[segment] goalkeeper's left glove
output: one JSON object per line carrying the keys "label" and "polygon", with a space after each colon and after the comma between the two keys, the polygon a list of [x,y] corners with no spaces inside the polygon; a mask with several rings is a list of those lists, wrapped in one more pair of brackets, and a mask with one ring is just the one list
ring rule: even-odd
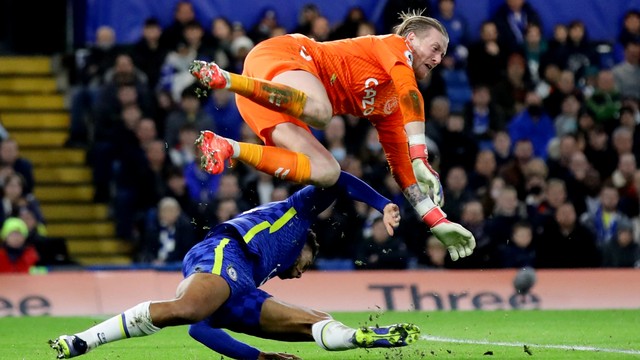
{"label": "goalkeeper's left glove", "polygon": [[421,191],[433,198],[434,203],[441,207],[444,203],[444,196],[442,186],[438,174],[431,166],[428,161],[428,151],[426,145],[426,140],[424,136],[409,136],[409,154],[411,159],[413,171]]}
{"label": "goalkeeper's left glove", "polygon": [[471,255],[476,245],[475,239],[472,233],[459,224],[450,221],[446,219],[446,215],[439,207],[432,203],[430,199],[425,199],[415,207],[417,212],[421,215],[423,220],[430,228],[432,233],[444,244],[448,251],[452,260],[455,261],[461,258]]}

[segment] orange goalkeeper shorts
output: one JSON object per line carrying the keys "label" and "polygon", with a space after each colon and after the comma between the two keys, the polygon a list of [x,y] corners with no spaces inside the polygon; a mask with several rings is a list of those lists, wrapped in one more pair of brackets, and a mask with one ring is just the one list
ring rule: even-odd
{"label": "orange goalkeeper shorts", "polygon": [[[301,56],[301,43],[292,36],[281,36],[262,41],[251,50],[245,59],[243,75],[260,79],[271,80],[277,75],[286,71],[301,70],[311,73],[318,77],[318,72],[314,63],[306,60]],[[289,122],[310,131],[308,125],[302,121],[286,114],[270,110],[240,95],[236,95],[236,101],[238,109],[243,119],[266,145],[274,146],[270,135],[274,127],[279,123]]]}

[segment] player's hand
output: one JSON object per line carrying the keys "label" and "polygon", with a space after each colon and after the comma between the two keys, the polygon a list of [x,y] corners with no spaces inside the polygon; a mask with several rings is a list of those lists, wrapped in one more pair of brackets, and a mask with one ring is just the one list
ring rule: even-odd
{"label": "player's hand", "polygon": [[431,232],[444,244],[448,251],[452,260],[456,262],[459,258],[463,258],[471,255],[476,245],[475,239],[472,233],[459,224],[453,222],[445,221],[431,228]]}
{"label": "player's hand", "polygon": [[395,203],[389,203],[384,207],[383,222],[387,231],[390,236],[394,236],[394,229],[398,227],[401,219],[399,208]]}
{"label": "player's hand", "polygon": [[436,237],[440,241],[444,244],[448,251],[452,260],[456,262],[459,258],[463,258],[471,255],[476,245],[475,239],[472,233],[459,224],[450,221],[446,219],[446,214],[438,206],[434,206],[422,216],[423,221],[430,227],[431,231]]}
{"label": "player's hand", "polygon": [[441,206],[444,204],[444,198],[443,189],[439,178],[439,174],[432,168],[428,161],[428,152],[425,144],[415,144],[409,146],[409,151],[412,163],[413,171],[421,191],[430,196],[436,205]]}
{"label": "player's hand", "polygon": [[261,352],[259,355],[258,360],[302,360],[302,358],[292,354],[283,353]]}

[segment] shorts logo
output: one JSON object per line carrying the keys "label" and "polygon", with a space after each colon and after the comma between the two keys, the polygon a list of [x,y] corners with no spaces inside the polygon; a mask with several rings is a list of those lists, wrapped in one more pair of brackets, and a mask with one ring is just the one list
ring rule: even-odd
{"label": "shorts logo", "polygon": [[235,269],[231,266],[230,265],[227,269],[227,274],[232,281],[237,281],[237,273]]}

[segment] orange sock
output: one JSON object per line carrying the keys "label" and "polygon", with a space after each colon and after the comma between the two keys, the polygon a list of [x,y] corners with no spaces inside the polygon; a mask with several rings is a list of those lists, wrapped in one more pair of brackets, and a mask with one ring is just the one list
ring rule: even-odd
{"label": "orange sock", "polygon": [[309,158],[304,154],[277,147],[269,146],[264,146],[255,144],[239,142],[240,152],[237,159],[254,167],[258,170],[284,180],[305,184],[309,182],[311,174],[311,166]]}
{"label": "orange sock", "polygon": [[249,77],[232,73],[229,73],[230,77],[229,90],[248,98],[253,101],[271,110],[288,114],[294,117],[298,118],[302,115],[307,98],[305,93],[289,86],[268,81]]}

